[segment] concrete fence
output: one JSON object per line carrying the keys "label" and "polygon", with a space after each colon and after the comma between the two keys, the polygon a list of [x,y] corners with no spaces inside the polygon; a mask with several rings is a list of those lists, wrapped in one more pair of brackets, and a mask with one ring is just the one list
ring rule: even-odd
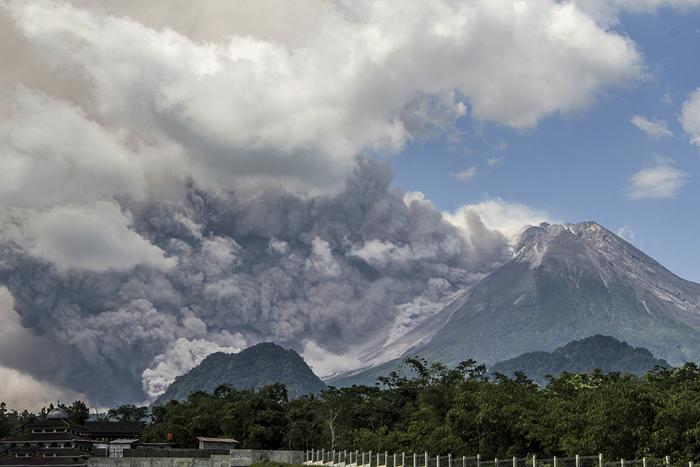
{"label": "concrete fence", "polygon": [[124,457],[120,458],[102,457],[93,457],[88,460],[88,467],[230,467],[231,455],[212,455],[208,457]]}
{"label": "concrete fence", "polygon": [[305,453],[301,451],[263,450],[251,450],[237,449],[231,451],[230,466],[233,467],[247,466],[264,461],[280,463],[301,465],[305,459]]}
{"label": "concrete fence", "polygon": [[363,451],[341,451],[321,449],[306,451],[304,455],[304,465],[319,465],[331,467],[694,467],[694,462],[685,460],[671,460],[668,456],[661,458],[645,458],[631,460],[619,459],[607,459],[601,454],[594,456],[585,456],[541,458],[534,456],[523,458],[514,457],[506,459],[484,459],[479,454],[473,456],[431,455],[427,452],[421,453],[398,453]]}
{"label": "concrete fence", "polygon": [[184,450],[171,451],[167,450],[160,450],[156,456],[141,457],[133,456],[117,458],[107,457],[93,457],[88,460],[88,467],[243,467],[262,462],[271,462],[301,465],[304,461],[305,452],[301,451],[255,450],[234,449],[225,455],[203,451],[191,452]]}

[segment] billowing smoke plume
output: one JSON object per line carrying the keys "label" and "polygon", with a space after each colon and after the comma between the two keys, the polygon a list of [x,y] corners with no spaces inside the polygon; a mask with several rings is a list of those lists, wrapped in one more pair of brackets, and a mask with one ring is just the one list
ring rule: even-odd
{"label": "billowing smoke plume", "polygon": [[[442,303],[507,257],[507,240],[500,233],[487,229],[476,215],[464,215],[465,229],[447,223],[431,204],[390,186],[392,176],[387,164],[362,158],[340,194],[305,198],[274,189],[213,194],[190,186],[185,203],[112,204],[100,207],[101,213],[120,208],[131,221],[133,235],[163,255],[157,263],[145,254],[138,265],[120,263],[109,270],[87,261],[81,269],[56,267],[54,257],[36,249],[26,251],[11,240],[3,243],[0,278],[15,298],[15,308],[26,326],[49,337],[73,357],[65,362],[66,369],[54,375],[58,384],[85,391],[103,404],[120,399],[139,400],[163,390],[172,377],[187,370],[213,350],[233,351],[262,340],[272,340],[302,350],[306,341],[338,355],[362,345],[381,344],[404,313],[415,323],[437,303]],[[53,227],[59,231],[70,231],[75,219],[63,216],[66,225]],[[88,234],[82,239],[89,250]],[[81,246],[73,246],[77,257]]]}

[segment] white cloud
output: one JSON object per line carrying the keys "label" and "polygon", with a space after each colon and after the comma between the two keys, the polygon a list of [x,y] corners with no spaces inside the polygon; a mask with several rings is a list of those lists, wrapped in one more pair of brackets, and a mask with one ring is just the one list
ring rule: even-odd
{"label": "white cloud", "polygon": [[3,168],[0,172],[0,198],[6,203],[16,206],[49,206],[71,202],[80,202],[120,195],[139,199],[145,197],[146,181],[137,153],[130,151],[118,142],[118,136],[109,132],[88,118],[78,107],[21,88],[14,96],[14,113],[8,120],[0,120],[0,163]]}
{"label": "white cloud", "polygon": [[691,93],[690,95],[683,105],[680,121],[685,131],[690,137],[692,144],[700,147],[700,88]]}
{"label": "white cloud", "polygon": [[630,120],[631,123],[643,132],[649,137],[653,139],[660,139],[674,136],[673,132],[670,130],[665,122],[661,120],[651,120],[639,115],[634,115]]}
{"label": "white cloud", "polygon": [[492,168],[499,164],[503,161],[503,158],[497,157],[491,157],[486,160],[488,167]]}
{"label": "white cloud", "polygon": [[546,211],[518,203],[507,202],[499,198],[495,198],[476,204],[463,206],[452,213],[443,213],[444,219],[456,226],[465,229],[465,222],[469,215],[476,215],[480,217],[486,227],[499,232],[507,238],[512,238],[520,232],[527,225],[537,225],[543,222],[555,222]]}
{"label": "white cloud", "polygon": [[476,176],[478,171],[478,166],[474,165],[463,171],[454,174],[455,177],[459,180],[465,182],[470,180]]}
{"label": "white cloud", "polygon": [[117,203],[104,201],[88,206],[69,205],[56,207],[35,213],[31,216],[28,228],[34,238],[34,243],[30,250],[34,256],[53,262],[58,268],[99,271],[130,269],[137,265],[145,265],[157,268],[168,268],[174,266],[174,260],[165,257],[164,252],[130,228],[131,221],[127,213],[123,212]]}
{"label": "white cloud", "polygon": [[154,30],[126,17],[106,16],[98,10],[80,10],[62,2],[10,0],[4,4],[37,54],[57,68],[86,74],[91,84],[90,109],[101,123],[123,129],[146,151],[163,144],[182,149],[183,159],[171,164],[206,185],[229,185],[233,180],[253,182],[272,180],[290,187],[317,188],[335,186],[350,172],[355,154],[363,150],[397,152],[409,139],[447,131],[469,108],[475,118],[521,128],[534,127],[543,117],[584,108],[607,88],[640,76],[642,64],[635,46],[627,37],[602,28],[573,5],[549,0],[513,3],[509,0],[483,0],[461,3],[444,0],[397,9],[392,2],[366,1],[320,5],[316,32],[303,40],[233,33],[224,43],[196,42],[171,30]]}
{"label": "white cloud", "polygon": [[625,226],[620,227],[616,232],[617,235],[622,238],[628,242],[633,244],[636,243],[636,236],[629,226],[625,225]]}
{"label": "white cloud", "polygon": [[672,160],[659,157],[654,165],[640,170],[631,176],[627,188],[627,194],[630,199],[642,199],[651,198],[655,199],[668,198],[674,198],[685,184],[688,177],[688,174],[677,168]]}

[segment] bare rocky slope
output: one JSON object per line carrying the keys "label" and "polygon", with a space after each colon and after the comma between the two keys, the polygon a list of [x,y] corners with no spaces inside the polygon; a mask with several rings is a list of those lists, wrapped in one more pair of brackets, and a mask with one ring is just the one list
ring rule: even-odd
{"label": "bare rocky slope", "polygon": [[[544,224],[526,229],[514,247],[514,257],[463,294],[458,300],[414,331],[422,339],[404,355],[418,355],[452,365],[469,358],[491,365],[529,352],[553,350],[570,342],[599,334],[614,337],[636,347],[643,347],[673,365],[689,361],[700,361],[700,285],[680,278],[640,250],[595,222],[575,224]],[[372,380],[378,369],[367,369],[333,379],[329,384],[344,385]],[[383,371],[397,364],[397,360],[381,365]],[[432,329],[428,338],[423,330]]]}

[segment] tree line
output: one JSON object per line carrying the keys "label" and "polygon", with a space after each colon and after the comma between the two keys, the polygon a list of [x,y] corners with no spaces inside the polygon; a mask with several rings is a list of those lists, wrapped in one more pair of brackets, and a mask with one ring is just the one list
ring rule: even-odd
{"label": "tree line", "polygon": [[[376,386],[330,387],[321,393],[289,400],[285,386],[273,385],[256,390],[238,390],[222,385],[212,393],[194,392],[184,401],[174,401],[149,409],[124,405],[107,414],[113,419],[144,422],[144,441],[164,442],[169,434],[183,447],[196,447],[196,436],[222,436],[236,438],[244,448],[305,450],[314,449],[447,453],[460,456],[480,454],[485,458],[537,455],[561,457],[602,453],[607,458],[670,457],[678,461],[700,459],[700,368],[692,363],[676,368],[656,368],[642,377],[613,373],[564,374],[549,378],[546,387],[540,387],[521,373],[510,377],[499,374],[489,375],[485,367],[469,360],[454,368],[417,358],[408,358],[403,368],[379,379]],[[46,410],[38,414],[9,412],[3,404],[0,408],[0,437],[20,431],[34,417],[45,415]]]}

